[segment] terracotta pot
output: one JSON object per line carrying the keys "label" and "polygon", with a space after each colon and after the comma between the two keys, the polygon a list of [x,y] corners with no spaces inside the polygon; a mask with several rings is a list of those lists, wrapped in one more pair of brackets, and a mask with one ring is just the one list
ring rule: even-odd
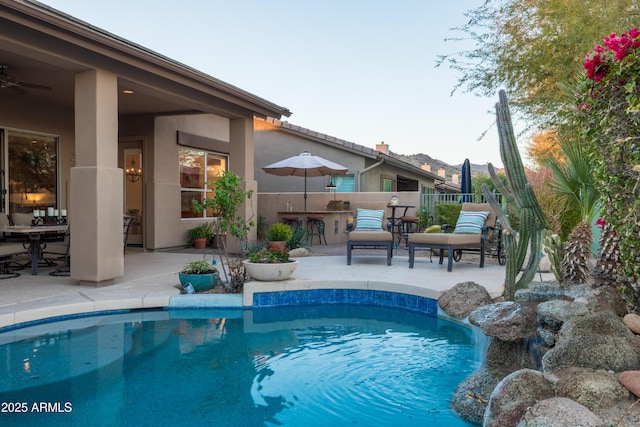
{"label": "terracotta pot", "polygon": [[194,247],[197,249],[205,249],[207,243],[207,239],[205,238],[195,238],[197,239],[193,239]]}
{"label": "terracotta pot", "polygon": [[286,241],[268,241],[268,249],[271,250],[276,250],[282,252],[286,249]]}
{"label": "terracotta pot", "polygon": [[247,260],[243,261],[246,271],[251,278],[260,281],[280,281],[289,278],[296,268],[298,264],[298,260],[292,260],[282,263],[254,263]]}

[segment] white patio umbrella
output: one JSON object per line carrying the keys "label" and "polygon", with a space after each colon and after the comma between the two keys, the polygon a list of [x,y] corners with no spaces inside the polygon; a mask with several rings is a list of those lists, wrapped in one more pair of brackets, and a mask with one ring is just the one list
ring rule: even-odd
{"label": "white patio umbrella", "polygon": [[305,178],[304,185],[304,209],[306,212],[307,188],[306,181],[308,177],[314,177],[330,175],[347,174],[348,168],[328,160],[305,151],[302,153],[277,162],[262,168],[267,173],[279,176],[302,176]]}

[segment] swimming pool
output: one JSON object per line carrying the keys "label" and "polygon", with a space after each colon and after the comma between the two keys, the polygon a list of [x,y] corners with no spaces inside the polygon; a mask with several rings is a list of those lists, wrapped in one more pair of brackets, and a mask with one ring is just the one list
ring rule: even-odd
{"label": "swimming pool", "polygon": [[457,385],[478,367],[481,357],[476,348],[472,331],[465,326],[425,314],[389,307],[345,305],[277,307],[248,310],[188,310],[142,311],[72,319],[13,330],[0,335],[0,421],[3,426],[38,425],[84,426],[155,425],[275,426],[404,425],[471,426],[450,412],[449,400]]}

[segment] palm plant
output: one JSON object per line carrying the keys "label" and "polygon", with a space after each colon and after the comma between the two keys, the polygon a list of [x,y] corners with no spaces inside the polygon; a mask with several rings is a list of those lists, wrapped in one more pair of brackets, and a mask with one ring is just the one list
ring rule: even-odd
{"label": "palm plant", "polygon": [[546,163],[552,171],[554,178],[550,183],[550,188],[562,197],[564,197],[580,211],[580,222],[572,230],[568,238],[562,265],[562,281],[570,283],[585,283],[588,276],[588,261],[591,255],[590,250],[592,239],[591,223],[599,212],[600,206],[599,195],[590,172],[590,166],[586,156],[578,142],[561,139],[559,143],[564,155],[563,160],[551,159]]}

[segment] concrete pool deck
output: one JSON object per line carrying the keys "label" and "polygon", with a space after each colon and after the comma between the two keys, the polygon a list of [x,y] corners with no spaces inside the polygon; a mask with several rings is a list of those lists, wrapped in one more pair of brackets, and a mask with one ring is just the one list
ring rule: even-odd
{"label": "concrete pool deck", "polygon": [[[407,251],[401,249],[393,256],[392,266],[387,266],[383,254],[360,255],[355,251],[351,267],[346,265],[346,255],[334,255],[346,249],[344,244],[334,248],[324,248],[315,256],[299,258],[300,262],[292,277],[288,280],[280,282],[245,282],[243,294],[216,294],[180,295],[180,291],[175,287],[179,283],[177,272],[188,262],[202,256],[201,253],[167,252],[146,252],[138,249],[128,250],[125,260],[125,275],[114,280],[112,284],[101,287],[80,283],[68,277],[57,277],[48,275],[55,267],[41,268],[37,276],[30,275],[28,269],[22,270],[19,277],[0,281],[0,328],[57,316],[114,310],[193,306],[216,307],[239,307],[252,305],[254,292],[265,292],[330,288],[379,290],[404,293],[438,299],[443,292],[460,282],[473,281],[484,286],[494,298],[501,294],[504,280],[505,268],[494,262],[487,262],[481,270],[477,263],[463,260],[454,264],[453,272],[446,272],[446,259],[444,265],[439,265],[436,258],[431,263],[428,257],[417,258],[413,269],[409,269]],[[542,280],[552,280],[552,275],[543,273]]]}

